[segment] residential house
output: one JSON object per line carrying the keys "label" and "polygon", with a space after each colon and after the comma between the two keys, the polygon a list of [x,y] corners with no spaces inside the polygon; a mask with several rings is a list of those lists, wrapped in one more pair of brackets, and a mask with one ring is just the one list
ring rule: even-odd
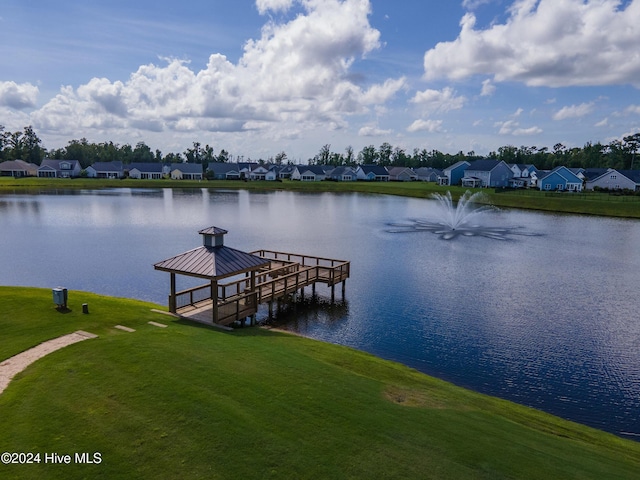
{"label": "residential house", "polygon": [[78,177],[82,169],[78,160],[56,160],[45,158],[37,170],[37,177],[58,178],[69,178]]}
{"label": "residential house", "polygon": [[297,165],[292,173],[291,178],[292,180],[307,181],[320,181],[325,180],[326,176],[325,170],[321,166],[313,165]]}
{"label": "residential house", "polygon": [[508,187],[510,179],[513,177],[513,172],[509,166],[504,161],[494,160],[476,160],[469,165],[465,170],[461,182],[463,186],[472,187]]}
{"label": "residential house", "polygon": [[212,178],[216,180],[239,180],[241,177],[240,170],[238,164],[234,163],[218,162],[213,162],[208,164],[208,171],[212,172]]}
{"label": "residential house", "polygon": [[0,163],[0,176],[8,176],[17,178],[31,176],[36,176],[38,171],[38,165],[28,162],[21,160],[16,160],[12,161],[5,161]]}
{"label": "residential house", "polygon": [[261,180],[272,181],[276,180],[277,175],[275,170],[268,165],[258,165],[250,172],[249,177],[252,180]]}
{"label": "residential house", "polygon": [[122,161],[114,161],[110,162],[97,162],[86,168],[87,177],[92,178],[103,178],[116,179],[124,177],[124,167]]}
{"label": "residential house", "polygon": [[390,181],[417,181],[417,175],[411,168],[405,167],[393,167],[388,169],[389,177]]}
{"label": "residential house", "polygon": [[277,177],[280,179],[290,179],[295,167],[294,165],[285,165],[278,169]]}
{"label": "residential house", "polygon": [[421,167],[417,169],[416,168],[415,172],[419,181],[432,182],[437,182],[439,177],[443,175],[443,171],[427,167]]}
{"label": "residential house", "polygon": [[469,167],[470,163],[466,161],[460,161],[443,169],[443,174],[438,179],[438,185],[460,185],[462,179],[464,175],[464,171]]}
{"label": "residential house", "polygon": [[136,179],[161,179],[169,173],[168,168],[166,170],[162,163],[130,163],[125,169],[128,173],[129,178]]}
{"label": "residential house", "polygon": [[203,180],[203,171],[202,164],[194,163],[173,163],[170,167],[170,175],[172,179],[183,180]]}
{"label": "residential house", "polygon": [[606,171],[596,174],[595,169],[585,171],[587,178],[585,186],[586,190],[593,190],[597,188],[612,190],[621,190],[625,189],[635,191],[640,189],[640,171],[608,169],[598,169]]}
{"label": "residential house", "polygon": [[356,173],[358,180],[373,181],[390,181],[389,173],[386,167],[377,165],[362,165],[357,167]]}
{"label": "residential house", "polygon": [[579,177],[566,167],[560,165],[549,172],[538,177],[537,185],[540,190],[549,191],[565,191],[578,192],[582,190],[582,181]]}
{"label": "residential house", "polygon": [[521,188],[530,187],[533,182],[532,173],[536,171],[535,165],[516,164],[512,164],[510,167],[513,173],[513,177],[509,180],[509,186],[516,188]]}
{"label": "residential house", "polygon": [[246,179],[246,180],[250,179],[250,175],[253,170],[258,167],[258,163],[254,162],[238,162],[237,166],[240,174],[240,179]]}
{"label": "residential house", "polygon": [[347,166],[340,166],[332,170],[328,178],[335,181],[357,181],[357,176],[356,171],[354,168]]}

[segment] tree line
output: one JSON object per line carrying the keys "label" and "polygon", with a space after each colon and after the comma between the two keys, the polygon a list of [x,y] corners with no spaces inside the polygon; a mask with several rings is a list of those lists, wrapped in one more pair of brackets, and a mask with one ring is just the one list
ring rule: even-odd
{"label": "tree line", "polygon": [[[317,165],[350,166],[365,164],[389,166],[445,168],[460,161],[472,161],[482,159],[502,160],[509,164],[533,164],[539,169],[551,169],[561,165],[573,168],[613,168],[623,170],[638,168],[636,156],[640,147],[640,132],[606,144],[589,142],[582,147],[569,148],[560,143],[555,144],[551,149],[547,147],[505,145],[486,155],[478,155],[473,151],[465,153],[461,151],[455,154],[444,153],[436,149],[414,148],[410,153],[404,148],[385,142],[377,148],[373,145],[366,146],[357,154],[350,145],[342,152],[332,152],[330,144],[324,144],[313,158],[308,159],[308,163]],[[21,131],[9,132],[0,124],[0,161],[20,159],[39,165],[44,158],[76,160],[85,168],[96,162],[122,161],[125,165],[138,162],[183,163],[200,163],[205,168],[211,162],[222,162],[245,161],[243,156],[234,156],[223,148],[216,154],[213,147],[196,142],[183,152],[163,154],[159,149],[152,150],[145,142],[139,142],[134,146],[127,144],[121,145],[112,142],[92,143],[85,138],[69,141],[66,147],[50,150],[45,148],[31,125]],[[255,160],[245,159],[259,163],[292,164],[285,151],[281,151],[273,157]]]}

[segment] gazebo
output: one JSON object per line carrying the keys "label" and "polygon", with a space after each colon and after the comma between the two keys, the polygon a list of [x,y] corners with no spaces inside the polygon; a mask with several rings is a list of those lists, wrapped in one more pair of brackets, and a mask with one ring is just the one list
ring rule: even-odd
{"label": "gazebo", "polygon": [[[226,324],[255,314],[257,307],[257,300],[254,294],[256,287],[256,272],[269,267],[270,261],[259,256],[241,251],[224,245],[224,235],[229,233],[224,229],[213,226],[198,232],[203,238],[203,245],[191,250],[154,264],[156,270],[169,272],[171,277],[170,282],[169,311],[175,314],[185,307],[207,311],[211,308],[211,321],[215,324]],[[242,282],[243,292],[237,291],[237,299],[228,302],[223,288],[222,298],[219,298],[218,285],[219,280],[244,275],[247,280]],[[180,292],[176,292],[176,278],[177,274],[205,279],[209,282],[205,285]]]}

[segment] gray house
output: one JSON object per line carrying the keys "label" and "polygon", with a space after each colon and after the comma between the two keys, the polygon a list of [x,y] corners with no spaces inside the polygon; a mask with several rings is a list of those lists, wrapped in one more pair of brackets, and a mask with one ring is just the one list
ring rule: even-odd
{"label": "gray house", "polygon": [[340,166],[333,169],[329,175],[329,179],[336,181],[356,181],[357,179],[356,171],[352,167],[346,166]]}
{"label": "gray house", "polygon": [[417,177],[416,173],[410,168],[406,167],[393,167],[388,169],[389,177],[390,181],[416,181]]}
{"label": "gray house", "polygon": [[113,161],[111,162],[96,162],[90,166],[86,170],[87,176],[90,178],[122,178],[124,175],[124,168],[122,162],[118,161]]}
{"label": "gray house", "polygon": [[37,177],[58,178],[69,178],[78,177],[82,169],[78,160],[56,160],[47,158],[43,160],[37,171]]}
{"label": "gray house", "polygon": [[213,162],[208,165],[207,171],[212,172],[213,179],[220,180],[240,180],[240,170],[238,164],[234,163],[218,162]]}
{"label": "gray house", "polygon": [[508,187],[510,180],[513,176],[513,171],[504,161],[492,160],[478,160],[471,163],[465,171],[462,180],[462,185],[468,187]]}
{"label": "gray house", "polygon": [[21,160],[17,160],[13,161],[5,161],[0,163],[0,176],[9,176],[17,178],[22,177],[32,176],[36,176],[38,169],[38,165]]}
{"label": "gray house", "polygon": [[586,190],[593,190],[597,188],[616,190],[628,189],[633,191],[640,190],[640,171],[607,169],[604,171],[597,172],[593,170],[584,172],[587,178],[585,185]]}
{"label": "gray house", "polygon": [[415,172],[419,181],[432,182],[437,182],[439,177],[443,176],[443,171],[427,167],[421,167],[417,169],[416,168]]}

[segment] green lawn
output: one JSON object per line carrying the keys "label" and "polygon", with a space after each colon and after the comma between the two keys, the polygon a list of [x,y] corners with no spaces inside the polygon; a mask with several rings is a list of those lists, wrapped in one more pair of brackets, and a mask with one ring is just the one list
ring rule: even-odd
{"label": "green lawn", "polygon": [[[421,198],[428,198],[434,193],[442,193],[450,189],[454,198],[463,194],[467,189],[460,187],[440,187],[432,183],[422,182],[303,182],[286,180],[282,182],[255,181],[251,182],[235,181],[134,180],[68,179],[28,178],[18,179],[4,177],[0,179],[0,193],[30,192],[39,193],[44,190],[59,189],[81,189],[126,187],[135,188],[201,188],[244,189],[256,191],[284,190],[306,192],[355,192],[396,195]],[[551,194],[534,190],[494,193],[493,189],[478,190],[487,194],[488,201],[497,207],[518,208],[564,213],[573,213],[632,218],[640,218],[640,196],[616,196],[600,193],[587,193],[578,195],[570,193]]]}
{"label": "green lawn", "polygon": [[[0,397],[0,451],[70,454],[100,452],[102,461],[99,465],[0,465],[0,478],[109,478],[162,478],[245,479],[249,478],[468,479],[572,479],[637,478],[640,471],[640,443],[629,441],[520,406],[458,388],[395,363],[384,361],[358,351],[255,327],[226,332],[180,321],[151,311],[152,305],[138,301],[108,298],[82,292],[69,291],[70,313],[61,314],[54,309],[50,290],[0,286],[0,361],[51,338],[81,329],[98,334],[99,338],[74,344],[37,361],[16,377]],[[117,323],[136,329],[132,334],[112,328]],[[169,325],[163,329],[147,324],[151,320]],[[81,314],[81,303],[88,303],[90,314]]]}

